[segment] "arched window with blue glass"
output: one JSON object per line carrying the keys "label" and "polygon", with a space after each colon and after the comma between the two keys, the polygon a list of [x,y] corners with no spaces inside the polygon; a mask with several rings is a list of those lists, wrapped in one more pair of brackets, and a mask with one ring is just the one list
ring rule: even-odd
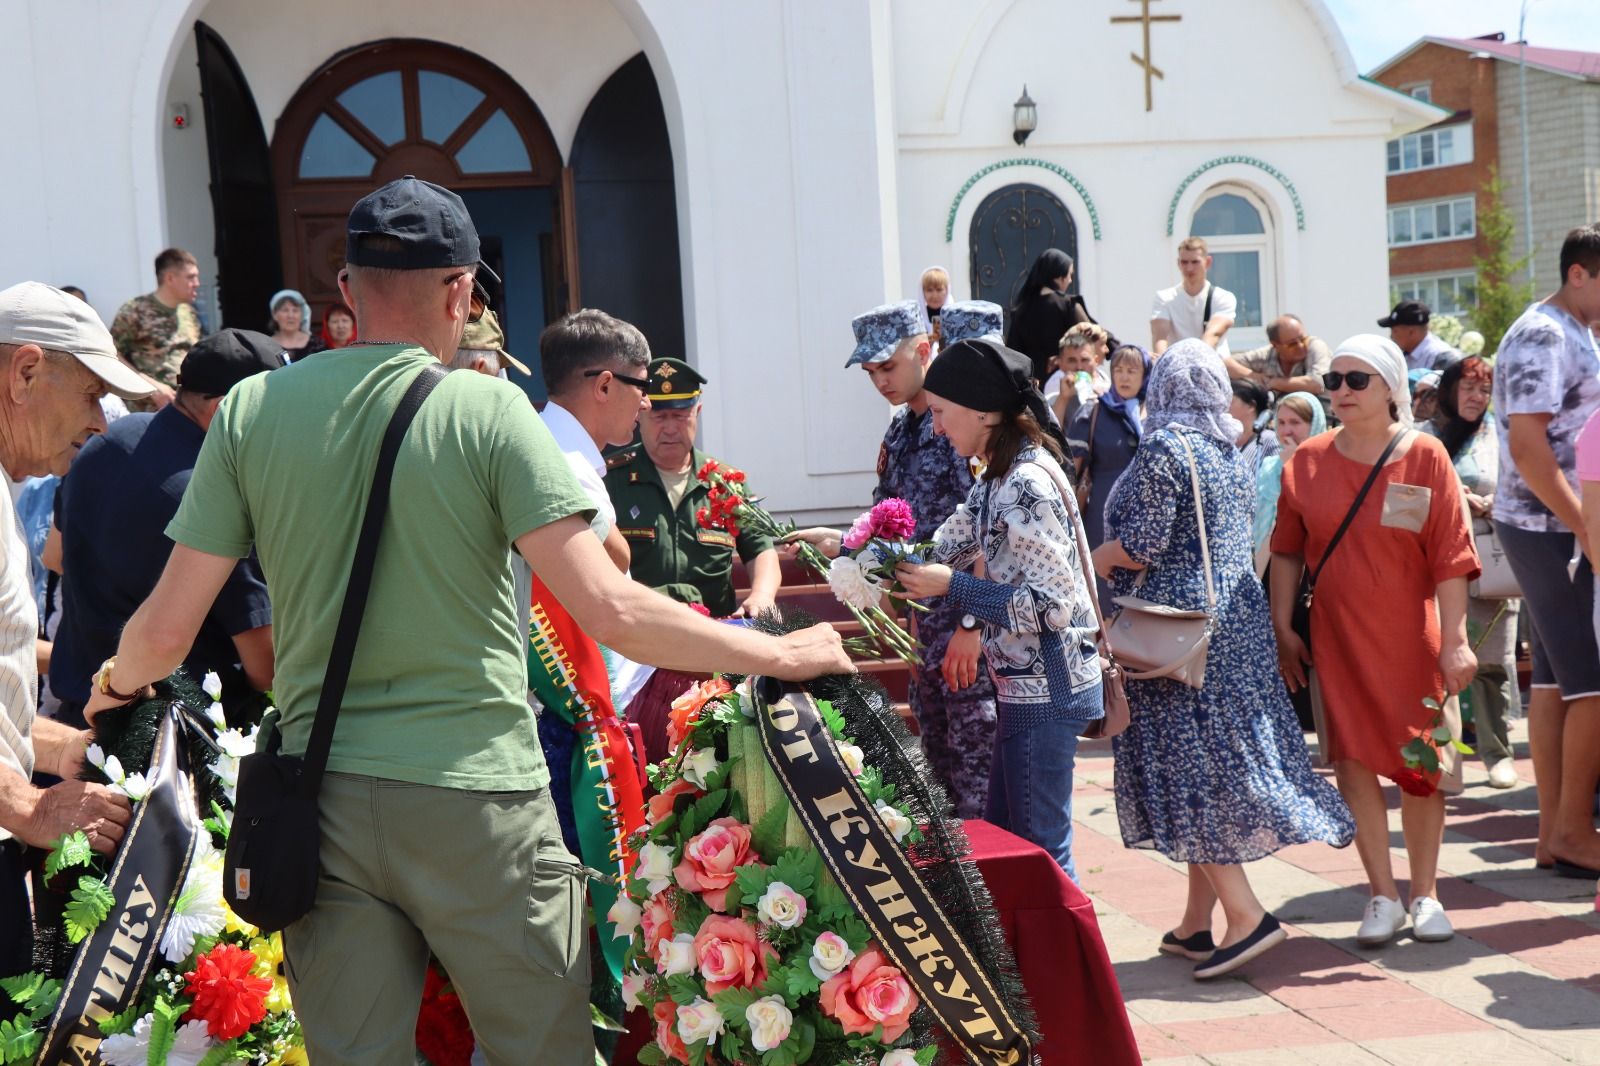
{"label": "arched window with blue glass", "polygon": [[1194,210],[1188,233],[1205,239],[1213,262],[1207,278],[1214,284],[1235,294],[1238,302],[1237,315],[1230,337],[1230,346],[1237,349],[1241,343],[1264,343],[1263,324],[1278,313],[1277,246],[1276,226],[1268,202],[1249,187],[1228,182],[1206,190]]}

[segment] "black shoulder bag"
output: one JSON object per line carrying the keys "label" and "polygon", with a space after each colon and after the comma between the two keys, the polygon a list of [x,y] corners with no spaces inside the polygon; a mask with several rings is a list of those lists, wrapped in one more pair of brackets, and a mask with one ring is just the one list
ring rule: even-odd
{"label": "black shoulder bag", "polygon": [[1391,439],[1364,482],[1342,522],[1329,542],[1314,572],[1310,573],[1303,571],[1291,618],[1291,628],[1301,639],[1307,650],[1311,650],[1310,613],[1316,584],[1335,549],[1339,545],[1389,458],[1401,440],[1409,436],[1410,430],[1404,430]]}
{"label": "black shoulder bag", "polygon": [[280,736],[274,732],[267,751],[245,756],[240,764],[233,821],[226,850],[223,893],[230,907],[242,918],[268,932],[280,930],[312,909],[320,875],[320,833],[317,802],[370,588],[379,540],[388,506],[393,469],[404,436],[426,397],[449,371],[437,364],[424,368],[412,382],[391,419],[383,439],[306,752],[302,759],[280,753]]}

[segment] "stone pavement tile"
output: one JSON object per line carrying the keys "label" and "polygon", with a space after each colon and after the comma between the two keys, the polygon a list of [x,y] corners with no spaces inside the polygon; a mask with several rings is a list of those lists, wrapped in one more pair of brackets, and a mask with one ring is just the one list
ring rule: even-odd
{"label": "stone pavement tile", "polygon": [[1208,1058],[1214,1053],[1291,1048],[1298,1045],[1327,1044],[1331,1037],[1327,1030],[1299,1013],[1285,1011],[1280,1013],[1247,1017],[1166,1023],[1157,1027],[1193,1052]]}
{"label": "stone pavement tile", "polygon": [[1275,853],[1274,857],[1310,872],[1319,872],[1339,870],[1362,870],[1360,858],[1354,847],[1334,848],[1324,844],[1308,843],[1289,846]]}
{"label": "stone pavement tile", "polygon": [[1568,1060],[1514,1034],[1499,1031],[1473,1034],[1469,1037],[1457,1038],[1430,1035],[1363,1041],[1360,1048],[1395,1066],[1476,1066],[1481,1063],[1496,1066],[1546,1066],[1564,1063]]}
{"label": "stone pavement tile", "polygon": [[[1296,1010],[1393,1002],[1409,999],[1424,998],[1427,994],[1371,964],[1354,959],[1334,945],[1304,937],[1291,940],[1262,959],[1249,976],[1250,983],[1276,1000]],[[1297,953],[1292,950],[1298,944],[1316,945],[1317,951]],[[1296,965],[1296,954],[1306,957],[1302,964]]]}
{"label": "stone pavement tile", "polygon": [[1550,1030],[1527,1030],[1519,1034],[1527,1040],[1577,1066],[1600,1066],[1600,1028],[1591,1027],[1582,1029]]}
{"label": "stone pavement tile", "polygon": [[1332,1043],[1278,1049],[1206,1054],[1205,1061],[1213,1066],[1384,1066],[1384,1060],[1352,1043]]}
{"label": "stone pavement tile", "polygon": [[1491,961],[1499,963],[1497,967],[1470,974],[1443,972],[1418,980],[1416,987],[1430,996],[1490,1022],[1500,1028],[1516,1031],[1569,1029],[1600,1025],[1600,998],[1593,991],[1548,975],[1531,971],[1507,956],[1494,956]]}
{"label": "stone pavement tile", "polygon": [[[1514,956],[1538,970],[1566,980],[1588,979],[1600,975],[1600,931],[1591,930],[1581,937],[1513,952]],[[1569,925],[1565,919],[1552,919]]]}
{"label": "stone pavement tile", "polygon": [[1161,1060],[1169,1066],[1177,1066],[1176,1060],[1193,1058],[1187,1048],[1174,1037],[1153,1025],[1134,1021],[1131,1026],[1142,1060]]}
{"label": "stone pavement tile", "polygon": [[1347,1040],[1362,1042],[1397,1037],[1430,1034],[1464,1034],[1491,1028],[1490,1024],[1435,999],[1413,998],[1394,1002],[1305,1009],[1304,1016]]}

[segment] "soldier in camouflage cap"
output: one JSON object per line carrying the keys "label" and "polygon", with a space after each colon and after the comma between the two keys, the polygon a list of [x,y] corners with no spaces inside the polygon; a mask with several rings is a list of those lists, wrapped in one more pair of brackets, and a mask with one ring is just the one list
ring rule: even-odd
{"label": "soldier in camouflage cap", "polygon": [[1001,338],[1003,330],[1003,311],[999,305],[986,301],[965,301],[948,304],[941,312],[941,348],[950,346],[961,341],[991,336],[997,340]]}
{"label": "soldier in camouflage cap", "polygon": [[[896,407],[879,451],[874,503],[896,496],[907,501],[914,512],[917,538],[928,538],[964,502],[974,482],[970,467],[935,430],[923,381],[932,357],[929,327],[919,303],[905,301],[878,307],[855,318],[852,324],[857,343],[846,366],[862,365],[878,394]],[[928,601],[932,611],[915,616],[917,635],[923,646],[924,666],[912,668],[910,703],[918,721],[924,753],[963,818],[984,816],[996,720],[992,682],[980,671],[977,682],[958,692],[951,691],[939,670],[953,639],[972,645],[965,654],[977,654],[980,630],[961,631],[962,613],[946,597]],[[999,308],[991,303],[948,304],[940,315],[944,331],[988,324],[988,309],[992,309],[997,330]],[[818,528],[801,531],[791,539],[805,539],[832,556],[839,552],[840,532]],[[960,308],[983,309],[957,314],[954,320],[945,317]]]}
{"label": "soldier in camouflage cap", "polygon": [[494,312],[486,309],[478,321],[468,323],[451,365],[452,369],[470,369],[491,376],[502,376],[507,367],[514,368],[524,375],[530,375],[530,369],[505,350],[505,335]]}

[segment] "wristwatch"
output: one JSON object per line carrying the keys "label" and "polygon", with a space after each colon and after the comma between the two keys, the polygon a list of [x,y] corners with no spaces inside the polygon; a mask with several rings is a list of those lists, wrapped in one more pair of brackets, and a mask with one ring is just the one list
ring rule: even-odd
{"label": "wristwatch", "polygon": [[962,616],[959,621],[959,627],[964,631],[972,631],[977,630],[981,625],[974,615],[967,613]]}
{"label": "wristwatch", "polygon": [[94,688],[102,694],[124,703],[129,703],[139,698],[139,693],[129,695],[117,691],[110,685],[110,676],[116,664],[116,656],[112,656],[106,660],[94,676],[93,681]]}

